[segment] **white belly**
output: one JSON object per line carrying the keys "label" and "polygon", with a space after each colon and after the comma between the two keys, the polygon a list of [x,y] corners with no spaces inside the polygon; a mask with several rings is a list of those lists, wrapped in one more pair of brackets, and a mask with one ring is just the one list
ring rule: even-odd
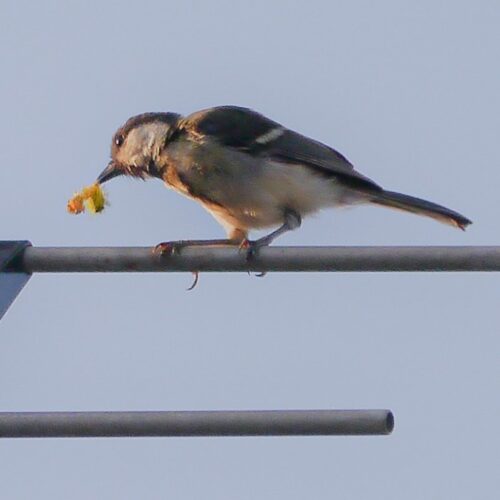
{"label": "white belly", "polygon": [[303,217],[327,207],[355,204],[363,201],[362,196],[330,179],[306,167],[299,165],[289,165],[277,163],[269,163],[255,175],[246,176],[241,182],[227,185],[222,196],[218,197],[219,205],[202,202],[206,209],[210,211],[217,220],[227,228],[256,229],[283,224],[283,213],[285,209],[292,209]]}

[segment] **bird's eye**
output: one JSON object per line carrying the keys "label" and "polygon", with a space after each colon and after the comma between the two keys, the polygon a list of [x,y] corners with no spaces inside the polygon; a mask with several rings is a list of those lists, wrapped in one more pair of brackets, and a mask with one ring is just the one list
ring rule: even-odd
{"label": "bird's eye", "polygon": [[115,137],[115,141],[116,146],[120,147],[123,143],[124,142],[124,138],[123,135],[119,135]]}

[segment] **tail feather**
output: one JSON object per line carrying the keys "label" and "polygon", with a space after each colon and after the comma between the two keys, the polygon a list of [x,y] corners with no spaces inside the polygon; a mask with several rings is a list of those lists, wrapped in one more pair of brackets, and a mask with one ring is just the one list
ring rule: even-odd
{"label": "tail feather", "polygon": [[436,204],[432,202],[399,193],[384,190],[380,193],[376,193],[374,197],[370,200],[372,203],[430,217],[435,219],[441,222],[464,230],[472,221],[460,214],[443,206]]}

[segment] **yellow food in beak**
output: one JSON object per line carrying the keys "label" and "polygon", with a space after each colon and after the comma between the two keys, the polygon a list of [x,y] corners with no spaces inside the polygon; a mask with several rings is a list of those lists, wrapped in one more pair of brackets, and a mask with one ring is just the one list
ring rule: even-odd
{"label": "yellow food in beak", "polygon": [[99,213],[103,211],[106,204],[106,201],[104,193],[101,187],[98,183],[82,188],[81,192],[76,193],[68,202],[67,207],[68,213],[77,214],[84,212],[86,210],[91,213]]}

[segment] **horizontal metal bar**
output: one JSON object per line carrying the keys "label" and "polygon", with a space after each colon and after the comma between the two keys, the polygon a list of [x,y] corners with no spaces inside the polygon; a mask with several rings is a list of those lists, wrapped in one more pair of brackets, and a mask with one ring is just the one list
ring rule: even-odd
{"label": "horizontal metal bar", "polygon": [[0,413],[0,438],[51,437],[161,437],[243,436],[338,435],[386,435],[392,432],[394,424],[393,414],[388,410],[279,410],[277,411],[198,411],[114,412],[8,412]]}
{"label": "horizontal metal bar", "polygon": [[265,272],[352,271],[500,271],[500,246],[454,246],[415,247],[396,246],[392,247],[269,247],[260,249],[257,255],[248,262],[244,252],[231,248],[195,247],[182,249],[179,254],[161,257],[152,253],[151,247],[89,247],[85,248],[67,247],[27,247],[13,265],[14,269],[27,273],[40,272],[157,272],[190,271],[224,271],[228,272],[247,271]]}

